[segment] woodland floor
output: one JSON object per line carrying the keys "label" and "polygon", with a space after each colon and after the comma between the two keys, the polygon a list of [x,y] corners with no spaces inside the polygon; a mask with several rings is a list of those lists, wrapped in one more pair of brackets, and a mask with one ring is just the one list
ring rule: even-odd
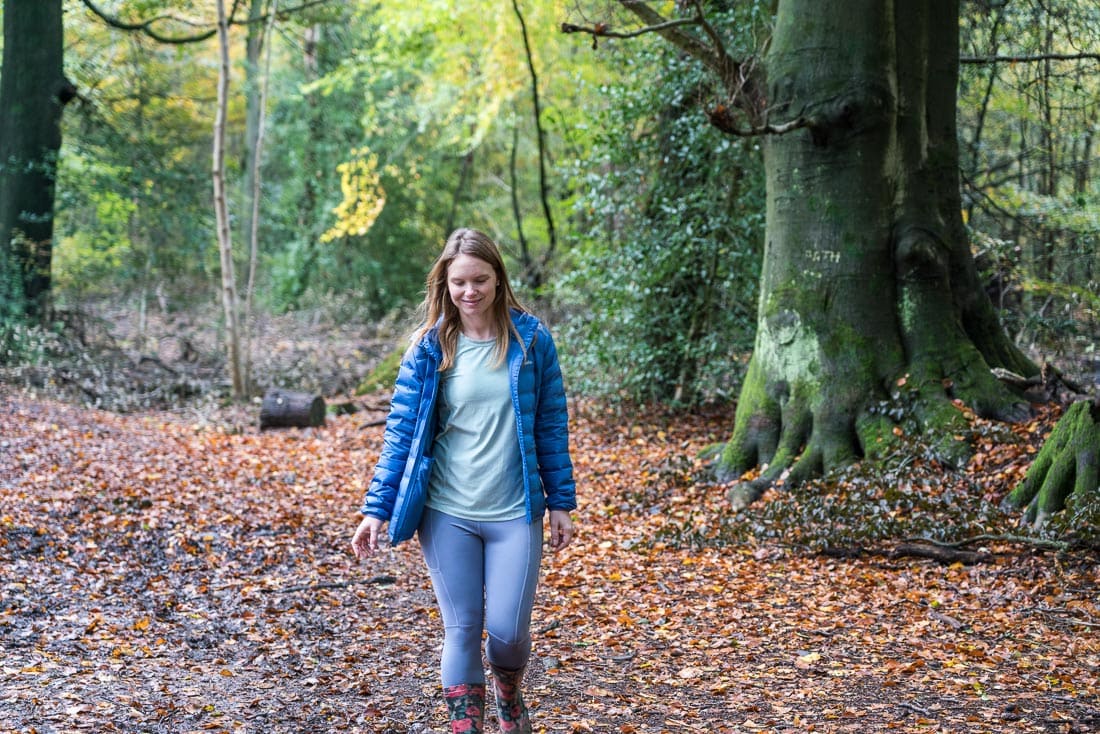
{"label": "woodland floor", "polygon": [[[442,634],[415,540],[358,565],[347,549],[355,510],[382,435],[370,411],[331,419],[324,428],[270,432],[194,421],[178,413],[117,414],[86,409],[0,387],[0,645],[0,730],[14,732],[443,732],[445,726],[436,670]],[[547,561],[535,612],[535,651],[526,689],[538,732],[1080,732],[1100,730],[1100,564],[1095,554],[1057,554],[1014,546],[994,547],[990,562],[968,566],[873,553],[842,560],[777,542],[677,543],[667,529],[680,523],[715,524],[723,509],[720,488],[693,481],[690,456],[723,433],[727,422],[718,415],[661,417],[637,424],[581,406],[575,410],[574,440],[580,501],[578,542]]]}

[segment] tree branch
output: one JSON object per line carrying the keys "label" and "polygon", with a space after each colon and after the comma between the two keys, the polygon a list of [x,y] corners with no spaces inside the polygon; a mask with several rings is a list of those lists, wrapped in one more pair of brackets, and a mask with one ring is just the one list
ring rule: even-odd
{"label": "tree branch", "polygon": [[633,38],[649,34],[657,34],[692,57],[697,59],[709,68],[720,73],[721,66],[717,51],[693,36],[679,29],[686,26],[702,26],[698,5],[696,15],[690,18],[668,20],[640,0],[620,0],[620,4],[644,23],[644,27],[631,31],[612,31],[608,24],[598,23],[591,27],[562,23],[561,29],[562,33],[585,33],[593,36],[593,49],[599,37],[624,38]]}
{"label": "tree branch", "polygon": [[1072,547],[1069,542],[1009,534],[980,534],[952,542],[940,541],[924,537],[911,538],[906,540],[928,544],[951,549],[958,548],[975,543],[994,541],[1026,545],[1038,548],[1043,548],[1061,551],[1067,551]]}
{"label": "tree branch", "polygon": [[335,582],[295,585],[278,588],[261,588],[257,590],[262,593],[291,593],[303,591],[317,591],[327,589],[333,589],[348,588],[355,584],[391,584],[397,582],[397,577],[387,574],[383,574],[367,578],[359,578],[341,582]]}
{"label": "tree branch", "polygon": [[1059,61],[1071,61],[1088,60],[1100,62],[1100,54],[1094,53],[1082,53],[1078,54],[1049,54],[1027,55],[997,55],[986,57],[968,56],[960,57],[959,61],[963,64],[1023,63],[1035,63],[1054,60]]}
{"label": "tree branch", "polygon": [[[656,32],[668,41],[699,61],[718,74],[723,82],[727,81],[726,74],[729,69],[729,59],[721,57],[725,50],[710,47],[689,33],[683,32],[670,24],[676,22],[667,20],[642,0],[620,0],[620,4],[648,26],[646,32]],[[704,26],[705,22],[701,7],[696,3],[696,14],[679,25],[691,25]]]}
{"label": "tree branch", "polygon": [[[205,30],[191,36],[169,36],[158,31],[152,26],[159,22],[169,20],[188,25],[197,25],[197,24],[171,16],[163,15],[138,22],[128,22],[109,14],[100,8],[91,0],[83,0],[84,5],[102,20],[110,26],[120,30],[142,32],[157,41],[168,44],[182,44],[203,41],[213,36],[217,31],[216,27]],[[236,11],[239,0],[235,0],[232,12]]]}
{"label": "tree branch", "polygon": [[[585,33],[592,36],[594,48],[599,37],[632,38],[653,33],[657,34],[689,56],[699,61],[718,77],[728,97],[707,112],[710,123],[724,133],[738,137],[750,137],[768,135],[781,135],[813,126],[814,120],[803,112],[793,119],[779,124],[768,124],[762,96],[754,93],[753,56],[745,61],[737,61],[730,56],[717,29],[707,20],[701,0],[690,0],[695,13],[692,17],[668,20],[642,0],[619,0],[619,4],[646,25],[630,32],[613,31],[605,23],[597,23],[591,27],[565,23],[561,27],[562,33]],[[736,107],[746,113],[752,125],[746,128],[738,124],[731,107]],[[680,29],[687,26],[696,26],[702,29],[710,44]]]}
{"label": "tree branch", "polygon": [[659,33],[666,30],[687,25],[697,25],[697,21],[693,18],[687,18],[669,21],[627,32],[613,31],[607,26],[599,23],[592,27],[586,27],[565,22],[561,23],[561,32],[568,34],[573,33],[584,33],[592,35],[594,38],[603,37],[626,39],[634,38],[651,33]]}
{"label": "tree branch", "polygon": [[[283,18],[294,13],[331,2],[331,0],[311,0],[292,7],[278,9],[274,14],[279,18]],[[233,21],[232,25],[247,25],[260,22],[265,22],[271,13],[266,13],[238,21]]]}
{"label": "tree branch", "polygon": [[994,558],[991,553],[961,550],[953,548],[942,547],[938,544],[926,542],[919,543],[900,543],[889,552],[889,557],[918,557],[932,559],[944,564],[959,563],[966,565],[972,565],[991,562]]}
{"label": "tree branch", "polygon": [[719,104],[713,109],[706,112],[712,125],[721,131],[737,137],[750,137],[768,135],[781,135],[812,126],[813,120],[801,113],[795,118],[784,123],[759,125],[748,128],[742,128],[737,125],[730,110],[724,105]]}
{"label": "tree branch", "polygon": [[[93,0],[81,0],[86,7],[108,25],[117,29],[132,32],[141,32],[161,43],[178,45],[204,41],[214,35],[217,31],[216,25],[191,35],[169,35],[156,29],[156,24],[168,21],[199,28],[204,24],[170,15],[161,15],[142,21],[130,22],[111,15],[96,5]],[[235,0],[229,15],[228,25],[246,25],[259,22],[266,22],[268,14],[238,20],[235,16],[242,0]],[[278,10],[276,15],[284,17],[293,13],[326,3],[331,0],[309,0],[297,6]]]}
{"label": "tree branch", "polygon": [[714,27],[706,19],[702,5],[700,0],[691,0],[696,10],[695,18],[709,38],[714,46],[714,49],[720,61],[725,65],[732,65],[732,69],[738,65],[731,58],[725,48],[720,36]]}

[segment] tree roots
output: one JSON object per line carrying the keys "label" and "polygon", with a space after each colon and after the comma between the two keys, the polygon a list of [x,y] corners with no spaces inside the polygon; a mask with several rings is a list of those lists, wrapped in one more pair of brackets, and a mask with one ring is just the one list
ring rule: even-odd
{"label": "tree roots", "polygon": [[1100,492],[1100,401],[1092,400],[1073,403],[1055,426],[1022,482],[1005,499],[1009,505],[1018,508],[1027,507],[1022,521],[1037,530],[1044,526],[1051,515],[1065,508],[1072,497],[1084,501],[1086,494]]}

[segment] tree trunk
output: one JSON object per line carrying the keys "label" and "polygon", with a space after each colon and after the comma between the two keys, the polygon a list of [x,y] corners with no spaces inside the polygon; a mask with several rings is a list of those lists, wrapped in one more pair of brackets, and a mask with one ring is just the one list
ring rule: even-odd
{"label": "tree trunk", "polygon": [[1061,418],[1047,439],[1021,484],[1007,497],[1007,504],[1017,508],[1027,507],[1023,521],[1032,525],[1036,530],[1041,529],[1051,515],[1065,508],[1071,497],[1083,502],[1088,494],[1100,491],[1100,401],[1080,401],[1072,405]]}
{"label": "tree trunk", "polygon": [[[535,262],[528,266],[525,278],[529,286],[535,289],[541,287],[545,274],[546,264],[554,254],[556,247],[556,231],[550,203],[550,192],[547,180],[547,156],[545,131],[542,123],[539,90],[539,80],[534,61],[526,22],[517,0],[512,0],[513,9],[520,26],[531,83],[532,105],[532,114],[535,127],[539,166],[539,186],[540,198],[547,229],[547,245],[541,257]],[[516,140],[513,139],[513,171]]]}
{"label": "tree trunk", "polygon": [[[298,208],[298,230],[304,233],[304,253],[290,298],[290,305],[297,307],[301,298],[309,288],[319,256],[317,240],[320,233],[315,231],[318,219],[316,214],[320,193],[321,172],[318,151],[324,132],[325,124],[319,91],[312,90],[305,93],[306,107],[308,111],[308,139],[304,146],[303,159],[303,192]],[[320,77],[320,45],[325,42],[323,25],[312,25],[304,32],[303,73],[306,85]]]}
{"label": "tree trunk", "polygon": [[731,480],[759,464],[761,475],[730,490],[735,508],[744,506],[773,484],[798,482],[862,457],[883,455],[889,450],[899,410],[904,430],[924,432],[945,464],[960,466],[971,453],[959,400],[984,417],[1021,419],[1029,407],[991,375],[992,366],[1030,375],[1038,370],[1006,338],[978,278],[961,217],[955,113],[958,66],[958,0],[889,2],[877,0],[784,0],[779,3],[775,32],[765,63],[770,122],[806,117],[810,129],[766,137],[767,226],[755,349],[741,393],[733,434],[716,465],[720,479]]}
{"label": "tree trunk", "polygon": [[245,390],[241,366],[241,352],[239,326],[239,306],[226,195],[225,156],[225,142],[229,79],[229,45],[227,20],[224,0],[217,0],[218,24],[218,34],[220,57],[216,115],[213,140],[212,173],[217,233],[220,256],[222,287],[222,297],[226,322],[226,342],[233,399],[243,398]]}
{"label": "tree trunk", "polygon": [[45,315],[50,290],[54,216],[55,177],[61,141],[61,117],[64,106],[77,94],[63,72],[62,0],[5,1],[3,11],[4,36],[0,96],[0,315],[37,318]]}
{"label": "tree trunk", "polygon": [[[259,146],[261,120],[263,113],[263,86],[266,82],[266,72],[261,72],[261,59],[265,43],[271,39],[267,33],[270,23],[257,21],[264,13],[265,0],[251,0],[250,4],[245,63],[246,75],[245,83],[246,109],[245,140],[241,170],[246,172],[242,188],[241,231],[243,242],[251,242],[254,228],[258,226],[255,220],[255,203],[253,199],[257,187],[256,180],[258,172],[254,165],[258,157],[256,151]],[[272,8],[271,21],[276,9]]]}
{"label": "tree trunk", "polygon": [[262,189],[262,161],[264,144],[267,97],[271,68],[271,50],[278,7],[277,0],[271,0],[270,11],[267,23],[266,36],[269,40],[264,59],[258,104],[258,110],[252,156],[248,166],[250,193],[248,198],[250,211],[248,231],[249,255],[244,314],[245,341],[243,379],[245,385],[251,385],[253,339],[255,335],[253,300],[255,292],[258,264],[260,208]]}

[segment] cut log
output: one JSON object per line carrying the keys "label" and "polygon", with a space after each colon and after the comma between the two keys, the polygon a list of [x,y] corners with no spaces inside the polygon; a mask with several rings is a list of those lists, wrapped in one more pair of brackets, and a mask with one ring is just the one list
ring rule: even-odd
{"label": "cut log", "polygon": [[294,427],[315,427],[323,425],[325,420],[325,403],[322,396],[273,388],[266,391],[262,403],[260,415],[260,429]]}

